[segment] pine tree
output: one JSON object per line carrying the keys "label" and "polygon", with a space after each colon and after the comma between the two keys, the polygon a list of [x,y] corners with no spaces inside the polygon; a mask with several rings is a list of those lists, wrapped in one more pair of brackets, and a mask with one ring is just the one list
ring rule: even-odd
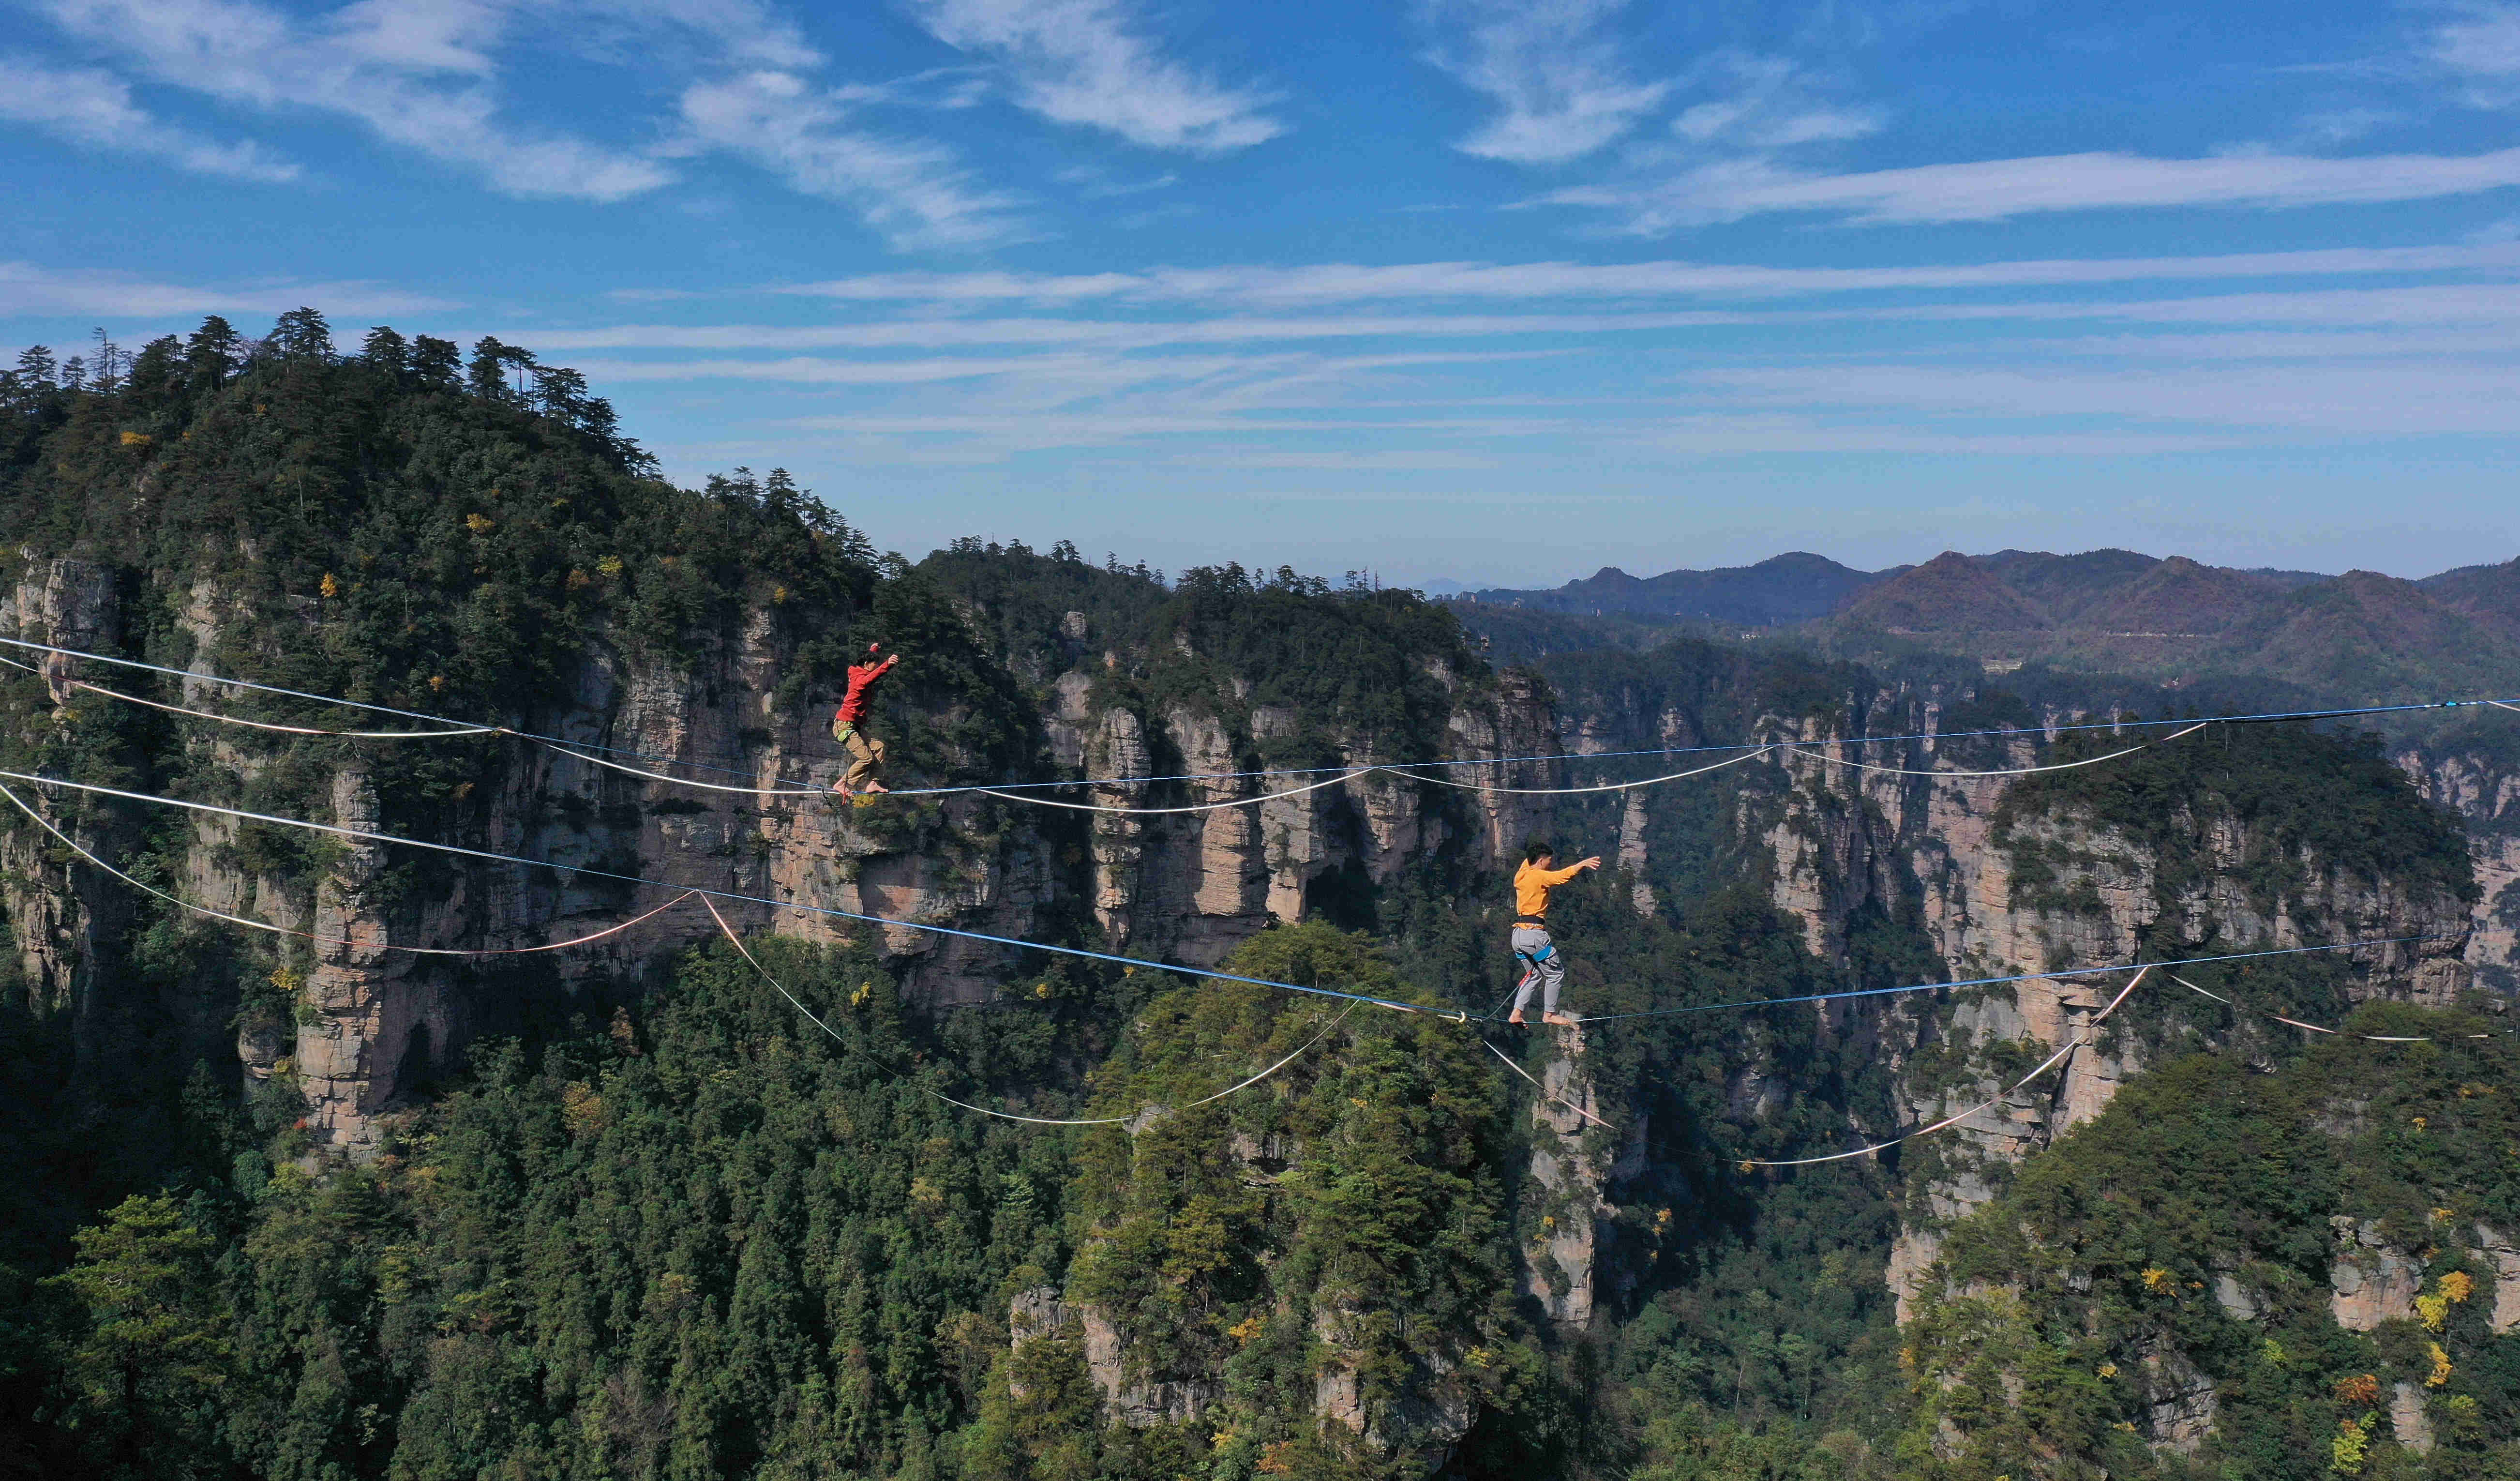
{"label": "pine tree", "polygon": [[77,1264],[45,1283],[69,1293],[80,1306],[79,1328],[68,1355],[78,1422],[114,1475],[181,1475],[216,1471],[210,1454],[218,1414],[212,1401],[225,1382],[230,1348],[224,1332],[227,1316],[208,1261],[217,1241],[188,1221],[183,1206],[163,1195],[132,1195],[107,1213],[104,1223],[77,1232]]}
{"label": "pine tree", "polygon": [[521,370],[531,369],[535,361],[532,353],[519,347],[507,345],[493,337],[485,337],[475,341],[469,376],[470,390],[482,399],[509,406],[523,406],[526,398],[509,381],[509,369],[512,365]]}
{"label": "pine tree", "polygon": [[301,306],[280,316],[267,342],[275,352],[285,357],[333,358],[335,349],[328,322],[320,312],[310,307]]}
{"label": "pine tree", "polygon": [[545,415],[571,427],[582,426],[586,408],[587,382],[583,375],[568,367],[529,365],[534,398]]}
{"label": "pine tree", "polygon": [[204,319],[200,329],[185,341],[184,352],[188,373],[197,384],[213,390],[223,384],[245,362],[247,346],[243,337],[223,317],[212,315]]}
{"label": "pine tree", "polygon": [[362,358],[377,369],[398,377],[405,375],[411,368],[411,349],[403,337],[387,326],[376,326],[371,328],[362,344]]}
{"label": "pine tree", "polygon": [[16,373],[22,383],[31,388],[50,389],[58,383],[59,368],[50,349],[42,344],[32,344],[22,352],[17,363]]}
{"label": "pine tree", "polygon": [[413,339],[409,368],[414,379],[426,385],[453,389],[460,387],[461,359],[459,346],[453,341],[421,334]]}
{"label": "pine tree", "polygon": [[100,394],[112,394],[121,388],[122,371],[127,362],[127,356],[101,326],[93,330],[94,354],[90,388]]}

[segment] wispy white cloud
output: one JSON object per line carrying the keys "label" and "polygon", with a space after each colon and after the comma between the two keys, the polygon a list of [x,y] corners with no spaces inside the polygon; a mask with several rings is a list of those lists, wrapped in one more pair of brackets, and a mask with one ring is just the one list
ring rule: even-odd
{"label": "wispy white cloud", "polygon": [[2381,129],[2404,121],[2405,115],[2397,111],[2363,107],[2354,107],[2314,113],[2303,119],[2296,133],[2303,142],[2314,147],[2333,148],[2354,142]]}
{"label": "wispy white cloud", "polygon": [[1803,66],[1786,58],[1727,49],[1708,57],[1692,71],[1688,88],[1710,96],[1683,110],[1672,122],[1673,135],[1698,151],[1722,149],[1744,154],[1769,155],[1806,145],[1841,142],[1876,133],[1884,122],[1879,110],[1835,103]]}
{"label": "wispy white cloud", "polygon": [[750,158],[777,171],[797,191],[850,204],[898,247],[953,247],[1006,240],[1020,232],[1011,214],[1014,202],[980,188],[950,151],[938,145],[880,136],[849,125],[850,110],[843,97],[818,87],[789,72],[764,70],[689,87],[682,96],[682,117],[696,143]]}
{"label": "wispy white cloud", "polygon": [[1063,167],[1055,173],[1058,181],[1076,188],[1080,196],[1089,200],[1115,199],[1168,188],[1180,182],[1180,176],[1169,171],[1154,176],[1136,179],[1123,179],[1097,165],[1079,164]]}
{"label": "wispy white cloud", "polygon": [[355,117],[386,140],[439,159],[471,166],[509,195],[611,202],[646,193],[671,177],[656,161],[570,135],[522,129],[502,118],[491,52],[509,19],[498,7],[475,0],[360,0],[310,22],[251,0],[39,0],[41,9],[64,29],[92,45],[123,54],[158,81],[269,111],[308,109]]}
{"label": "wispy white cloud", "polygon": [[0,119],[28,124],[79,145],[156,158],[193,172],[262,182],[285,182],[298,177],[300,168],[252,142],[221,144],[161,120],[134,103],[126,81],[96,68],[57,68],[28,59],[0,57]]}
{"label": "wispy white cloud", "polygon": [[168,319],[200,314],[277,314],[307,303],[343,318],[439,311],[458,306],[450,301],[371,283],[350,281],[281,283],[226,288],[150,280],[123,273],[48,268],[22,261],[0,263],[0,314],[115,321]]}
{"label": "wispy white cloud", "polygon": [[806,68],[822,66],[826,58],[809,43],[794,22],[759,0],[575,0],[557,16],[567,28],[566,39],[579,50],[631,62],[653,45],[658,32],[676,32],[707,42],[715,61],[744,67]]}
{"label": "wispy white cloud", "polygon": [[1262,90],[1219,82],[1163,54],[1147,35],[1147,22],[1119,0],[913,0],[913,12],[932,33],[952,47],[999,61],[1009,69],[1014,103],[1056,122],[1098,129],[1144,147],[1204,155],[1224,154],[1260,144],[1284,132],[1284,125],[1268,112],[1276,97]]}
{"label": "wispy white cloud", "polygon": [[1746,402],[1823,407],[1895,408],[1926,413],[2011,418],[2117,418],[2355,433],[2520,433],[2520,366],[2372,365],[2238,368],[2228,365],[2180,369],[2153,366],[2118,371],[2046,367],[1949,367],[1901,362],[1803,367],[1743,367],[1696,373],[1688,381]]}
{"label": "wispy white cloud", "polygon": [[[833,87],[812,79],[825,60],[794,22],[761,0],[361,0],[310,17],[256,0],[32,0],[62,28],[87,45],[123,55],[154,80],[275,113],[303,109],[354,117],[390,142],[473,170],[510,196],[613,202],[649,193],[676,179],[674,160],[716,151],[767,166],[797,191],[847,204],[897,248],[958,247],[1012,237],[1008,199],[982,189],[946,146],[872,129],[859,114],[876,104],[933,101],[910,96],[932,77]],[[509,61],[532,48],[557,49],[664,74],[675,112],[656,140],[626,147],[514,120]]]}
{"label": "wispy white cloud", "polygon": [[1626,135],[1672,94],[1673,80],[1641,78],[1634,72],[1614,25],[1627,0],[1430,0],[1425,12],[1438,36],[1429,60],[1495,105],[1496,115],[1458,144],[1472,156],[1525,164],[1559,164],[1591,154]]}
{"label": "wispy white cloud", "polygon": [[1573,187],[1542,198],[1551,202],[1595,207],[1616,213],[1623,233],[1654,237],[1687,226],[1778,213],[1826,213],[1860,224],[1988,222],[2048,212],[2169,207],[2283,208],[2402,202],[2477,194],[2520,184],[2520,148],[2470,156],[2398,155],[2336,158],[2260,153],[2182,159],[2100,153],[1985,160],[1839,175],[1800,175],[1760,163],[1713,166],[1643,184]]}
{"label": "wispy white cloud", "polygon": [[2482,107],[2500,109],[2520,104],[2520,5],[2490,3],[2458,5],[2430,34],[2426,50],[2429,60],[2461,81],[2468,101]]}
{"label": "wispy white cloud", "polygon": [[[2377,436],[2520,434],[2520,247],[2474,245],[2153,259],[2080,259],[1830,270],[1687,263],[1342,265],[1036,277],[1002,273],[888,275],[820,287],[849,306],[844,323],[621,325],[518,336],[559,349],[616,351],[585,365],[602,380],[654,383],[750,382],[792,413],[781,426],[842,436],[860,461],[992,463],[1040,449],[1099,449],[1142,459],[1150,440],[1192,449],[1220,469],[1256,450],[1289,468],[1338,468],[1360,448],[1401,470],[1476,453],[1524,463],[1573,438],[1603,456],[1642,460],[1762,451],[2106,456],[2280,446]],[[1879,355],[1877,324],[1912,325],[1913,354]],[[967,310],[1013,301],[1046,310],[1002,318]],[[1546,356],[1546,381],[1515,369]],[[2186,292],[2240,280],[2245,292]]]}
{"label": "wispy white cloud", "polygon": [[1053,275],[1002,272],[872,274],[781,288],[780,292],[851,302],[912,304],[947,309],[1003,302],[1065,305],[1093,302],[1203,303],[1221,307],[1278,306],[1384,299],[1622,298],[1791,295],[1926,289],[1990,289],[2123,283],[2468,271],[2507,274],[2520,270],[2520,241],[2497,241],[2446,247],[2344,248],[2170,257],[2067,258],[1867,268],[1812,268],[1661,260],[1615,264],[1443,261],[1379,265],[1335,263]]}

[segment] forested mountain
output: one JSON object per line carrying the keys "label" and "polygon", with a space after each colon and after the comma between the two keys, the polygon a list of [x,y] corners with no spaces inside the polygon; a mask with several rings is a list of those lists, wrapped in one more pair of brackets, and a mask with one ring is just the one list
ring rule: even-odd
{"label": "forested mountain", "polygon": [[2253,678],[2282,680],[2321,703],[2358,704],[2520,695],[2520,560],[2408,581],[2360,570],[2333,577],[2285,570],[2242,570],[2118,550],[2065,556],[2008,550],[1977,557],[1950,551],[1920,565],[1865,573],[1799,553],[1733,569],[1634,578],[1612,569],[1548,592],[1487,591],[1457,599],[1454,609],[1501,659],[1616,647],[1648,649],[1687,629],[1732,638],[1728,625],[1874,659],[1908,650],[1948,652],[1980,659],[1998,673],[2028,662],[2178,684]]}
{"label": "forested mountain", "polygon": [[[2503,960],[2520,898],[2487,840],[2520,796],[2520,753],[2496,711],[2383,737],[2340,726],[2218,726],[2140,748],[2122,721],[2274,705],[2317,676],[2159,682],[1901,647],[1868,655],[1693,637],[1507,663],[1457,604],[1233,566],[1162,573],[970,540],[909,562],[777,471],[667,485],[577,376],[516,347],[372,334],[348,356],[304,310],[254,341],[219,322],[70,375],[32,356],[0,386],[0,634],[159,666],[0,667],[0,770],[23,807],[0,799],[0,1132],[21,1174],[0,1189],[0,1474],[150,1477],[1580,1478],[2483,1477],[2520,1470],[2520,1190]],[[1507,874],[1531,835],[1608,862],[1557,899],[1580,1032],[1505,1029]],[[2208,601],[2232,573],[2010,557],[1919,576],[2052,621],[2090,621],[2148,582]],[[829,719],[843,665],[878,641],[906,654],[874,711],[903,795],[837,805]],[[421,741],[306,733],[381,727],[373,713],[203,682],[212,673],[505,729]],[[2214,956],[2170,975],[1975,979]],[[1950,1117],[1954,1127],[1876,1156],[1765,1166],[1855,1149]],[[2489,622],[2491,580],[2424,599]],[[265,814],[188,814],[65,782]],[[1606,789],[1731,757],[1736,764],[1664,785]],[[2265,1015],[2383,1036],[2331,1042]]]}
{"label": "forested mountain", "polygon": [[1502,606],[1595,616],[1619,615],[1724,622],[1736,625],[1778,626],[1827,616],[1869,586],[1899,573],[1904,567],[1865,573],[1809,553],[1787,553],[1745,567],[1673,571],[1641,579],[1613,566],[1549,591],[1491,589],[1464,594],[1464,605]]}

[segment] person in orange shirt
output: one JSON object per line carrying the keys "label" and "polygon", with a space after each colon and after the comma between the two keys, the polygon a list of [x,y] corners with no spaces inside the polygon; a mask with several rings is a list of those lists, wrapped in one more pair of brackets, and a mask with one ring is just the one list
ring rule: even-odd
{"label": "person in orange shirt", "polygon": [[1558,1012],[1558,999],[1564,976],[1564,961],[1546,926],[1551,891],[1587,872],[1600,868],[1600,858],[1592,856],[1561,870],[1553,867],[1553,849],[1548,841],[1534,840],[1527,845],[1525,861],[1512,877],[1517,909],[1510,939],[1512,952],[1525,966],[1508,1022],[1522,1025],[1536,987],[1544,987],[1543,1022],[1553,1025],[1573,1026],[1577,1020]]}
{"label": "person in orange shirt", "polygon": [[883,740],[866,736],[861,729],[869,703],[868,691],[900,661],[898,652],[878,663],[873,658],[882,646],[878,643],[869,646],[867,661],[847,667],[847,689],[832,721],[832,736],[850,757],[850,765],[832,788],[841,799],[864,793],[881,793],[888,790],[875,780],[888,755]]}

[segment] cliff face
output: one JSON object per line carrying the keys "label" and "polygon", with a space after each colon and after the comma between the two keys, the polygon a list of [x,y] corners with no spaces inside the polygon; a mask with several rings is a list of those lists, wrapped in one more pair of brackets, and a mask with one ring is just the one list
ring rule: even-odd
{"label": "cliff face", "polygon": [[[320,1144],[355,1157],[375,1149],[378,1116],[503,1018],[484,983],[519,963],[537,991],[569,995],[718,931],[694,902],[583,949],[509,958],[416,957],[388,946],[516,951],[601,933],[697,885],[808,908],[720,902],[735,928],[847,941],[873,932],[922,1004],[937,1009],[985,1002],[1014,956],[992,944],[813,913],[814,907],[1025,939],[1082,908],[1113,950],[1210,965],[1270,921],[1305,919],[1318,881],[1354,876],[1378,889],[1440,849],[1493,864],[1521,841],[1528,800],[1469,791],[1425,798],[1417,785],[1378,773],[1304,789],[1295,778],[1231,778],[1099,786],[1084,794],[1102,806],[1186,808],[1286,790],[1282,799],[1148,818],[1031,805],[971,794],[845,805],[767,790],[831,785],[841,769],[823,705],[781,704],[798,669],[793,641],[757,608],[725,630],[695,633],[680,663],[638,657],[624,644],[593,643],[531,726],[635,765],[765,792],[702,791],[632,776],[525,741],[383,741],[327,757],[315,821],[382,831],[373,775],[397,763],[383,746],[506,746],[495,793],[477,801],[470,846],[561,864],[556,872],[458,861],[431,892],[395,887],[390,871],[409,852],[364,842],[327,851],[316,878],[290,882],[241,864],[233,820],[195,814],[169,871],[189,899],[323,938],[289,982],[294,1008],[247,1016],[236,1050],[253,1077],[293,1076]],[[1252,746],[1293,729],[1293,714],[1264,705],[1174,702],[1149,715],[1095,689],[1096,663],[1055,677],[1039,720],[1052,759],[1097,777],[1245,771]],[[11,833],[9,911],[31,990],[91,1019],[117,1011],[111,961],[133,907],[129,889],[86,865],[49,857],[30,829]],[[123,615],[114,572],[89,561],[28,561],[0,614],[0,633],[95,651],[113,647]],[[1437,666],[1455,704],[1443,726],[1455,755],[1536,754],[1554,748],[1548,696],[1528,682],[1473,687]],[[221,727],[192,722],[182,759],[255,785],[276,762]],[[239,605],[213,585],[182,592],[177,618],[199,653],[214,652]],[[154,818],[99,813],[119,823],[83,843],[120,859]],[[1331,767],[1363,768],[1389,757],[1355,732],[1330,734]],[[232,693],[200,681],[183,684],[173,702],[219,711]],[[117,701],[83,695],[55,725],[76,727]],[[1499,768],[1527,785],[1549,785],[1553,767]],[[657,881],[640,887],[570,872],[568,865]],[[31,798],[59,817],[60,798]]]}
{"label": "cliff face", "polygon": [[[2270,818],[2244,816],[2213,785],[2189,795],[2168,787],[2155,826],[2134,826],[2045,781],[1947,774],[2031,766],[2042,759],[2027,740],[1974,745],[1956,755],[1930,741],[1912,748],[1844,745],[1820,723],[1769,717],[1762,727],[1802,749],[1773,761],[1775,784],[1744,798],[1742,827],[1766,842],[1773,902],[1800,921],[1815,954],[1843,958],[1852,926],[1866,915],[1905,923],[1956,979],[2119,964],[2173,955],[2280,951],[2345,939],[2402,939],[2340,955],[2342,1006],[2376,998],[2447,1008],[2471,985],[2476,948],[2470,902],[2439,872],[2350,868],[2312,849]],[[1929,1125],[2000,1096],[2015,1074],[2070,1043],[2077,1051],[2042,1080],[1910,1149],[1904,1163],[1908,1211],[1887,1271],[1903,1322],[1940,1253],[1942,1231],[1994,1198],[2018,1163],[2100,1112],[2166,1044],[2156,1030],[2166,1000],[2188,993],[2155,972],[2104,1033],[2093,1023],[2128,978],[2117,973],[1958,990],[1940,1010],[1905,998],[1854,1010],[1887,1061],[1908,1068],[1907,1125]],[[1930,700],[1884,693],[1849,709],[1875,730],[1931,733],[1938,715]],[[2491,794],[2452,765],[2436,774],[2434,789],[2465,807],[2471,829]],[[2226,752],[2182,753],[2169,740],[2118,766],[2212,769]],[[1946,773],[1917,777],[1831,764],[1819,756]],[[2113,751],[2140,740],[2140,733],[2092,745]],[[2479,881],[2492,889],[2491,852],[2478,865]]]}
{"label": "cliff face", "polygon": [[[2503,744],[2463,745],[2455,744],[2406,748],[2396,758],[2429,801],[2456,812],[2466,827],[2471,856],[2483,894],[2467,958],[2482,979],[2505,994],[2520,990],[2520,768],[2511,764],[2511,747]],[[2520,725],[2520,716],[2496,714],[2487,723],[2497,726]]]}
{"label": "cliff face", "polygon": [[[2428,937],[2354,954],[2338,980],[2342,999],[2451,1003],[2468,984],[2469,904],[2437,875],[2341,865],[2278,825],[2199,794],[2134,822],[2088,795],[1963,774],[2049,757],[2024,740],[1851,747],[1849,732],[1932,733],[1963,696],[1927,689],[1856,689],[1803,703],[1762,695],[1737,666],[1646,685],[1463,676],[1431,656],[1420,669],[1444,699],[1417,734],[1304,715],[1230,669],[1207,687],[1129,683],[1146,661],[1072,613],[1057,668],[1028,688],[1044,774],[1152,779],[1053,794],[1113,806],[1195,809],[1139,817],[1038,807],[973,794],[853,805],[655,784],[516,740],[279,749],[195,721],[147,734],[164,787],[181,796],[213,778],[235,798],[291,780],[325,822],[396,831],[385,794],[402,745],[491,747],[484,785],[440,837],[564,866],[559,871],[455,862],[414,876],[402,850],[356,843],[310,852],[308,871],[273,864],[231,820],[189,817],[171,836],[135,810],[82,808],[74,835],[117,862],[150,850],[187,898],[325,938],[309,953],[275,958],[280,1004],[189,997],[121,967],[136,907],[130,891],[21,828],[5,837],[6,906],[30,993],[93,1025],[81,1052],[105,1059],[133,1021],[156,1014],[298,1094],[321,1157],[370,1156],[393,1109],[505,1019],[502,995],[591,996],[718,928],[689,905],[585,948],[503,961],[410,956],[388,945],[511,950],[586,937],[702,886],[775,901],[1214,965],[1272,922],[1329,917],[1442,872],[1500,870],[1535,832],[1580,837],[1626,875],[1620,905],[1647,917],[1727,869],[1755,876],[1820,961],[1847,969],[1886,930],[1954,978],[2117,963],[2210,941],[2212,951],[2274,950],[2349,937]],[[1993,1099],[2031,1054],[2077,1045],[2060,1072],[1917,1148],[1905,1164],[1906,1215],[1888,1269],[1904,1317],[1936,1282],[1946,1231],[2003,1192],[2018,1165],[2099,1113],[2174,1041],[2153,997],[2175,991],[2157,976],[2105,1031],[2092,1022],[2124,978],[2063,979],[1865,1003],[1813,1015],[1812,1034],[1905,1075],[1897,1124],[1847,1128],[1865,1142]],[[796,698],[806,668],[790,627],[760,605],[691,632],[672,657],[600,632],[570,656],[529,727],[725,785],[825,786],[837,773],[825,705]],[[1642,1112],[1598,1099],[1578,1035],[1543,1065],[1514,1204],[1527,1235],[1509,1279],[1537,1329],[1561,1346],[1600,1339],[1630,1301],[1649,1246],[1622,1249],[1622,1201],[1651,1153]],[[163,590],[98,562],[27,561],[0,613],[8,634],[110,649],[162,605],[195,652],[216,652],[246,604],[214,582]],[[1121,1316],[1051,1285],[1018,1302],[1013,1334],[1071,1343],[1112,1418],[1148,1426],[1192,1421],[1221,1400],[1213,1367],[1133,1369],[1141,1337]],[[1478,1413],[1462,1344],[1444,1339],[1407,1357],[1404,1379],[1375,1399],[1359,1366],[1314,1372],[1312,1411],[1376,1451],[1442,1459]],[[1020,959],[991,944],[759,904],[721,905],[737,929],[876,944],[925,1007],[982,1004]],[[1556,799],[1339,772],[1417,755],[1574,758],[1478,769],[1489,787],[1588,785],[1687,764],[1610,755],[1698,745],[1738,734],[1796,745],[1675,787]],[[2447,761],[2404,768],[2476,829],[2511,818],[2509,780]],[[2213,1421],[2174,1352],[2161,1357],[2164,1434],[2199,1433]],[[1778,1116],[1803,1090],[1754,1066],[1727,1086],[1733,1120]],[[2403,1305],[2380,1253],[2347,1251],[2338,1301]],[[1312,1343],[1332,1357],[1363,1341],[1360,1314],[1327,1301],[1303,1311]],[[24,725],[65,744],[104,722],[112,702],[89,696]],[[1320,778],[1229,776],[1301,741]],[[1272,1179],[1300,1148],[1254,1142],[1235,1172]],[[1620,1125],[1616,1163],[1564,1100]],[[230,696],[197,681],[161,696],[218,710]],[[1930,777],[1863,770],[1820,758],[1940,770]],[[952,730],[942,710],[887,720]],[[2499,886],[2494,856],[2479,861],[2490,907]],[[658,880],[628,887],[567,867]]]}

